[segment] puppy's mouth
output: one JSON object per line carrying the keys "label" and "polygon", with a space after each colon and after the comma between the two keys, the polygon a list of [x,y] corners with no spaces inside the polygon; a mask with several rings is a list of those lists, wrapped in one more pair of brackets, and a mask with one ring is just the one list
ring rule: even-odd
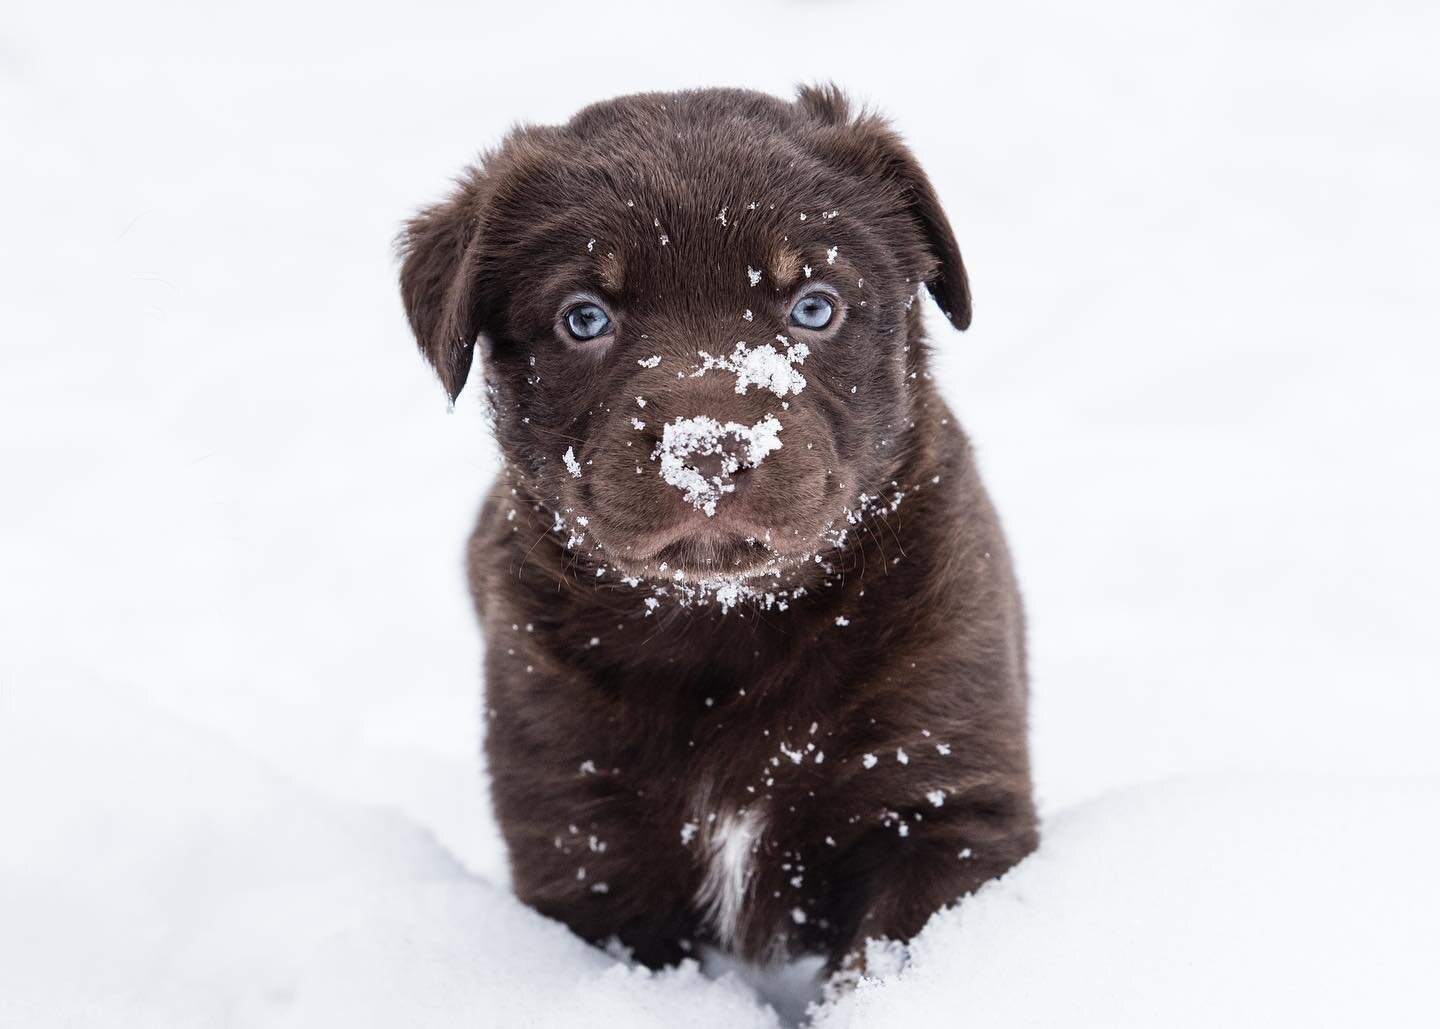
{"label": "puppy's mouth", "polygon": [[659,548],[649,559],[649,564],[704,575],[740,576],[760,571],[775,564],[778,559],[765,543],[755,537],[733,532],[703,530],[694,534],[682,537]]}
{"label": "puppy's mouth", "polygon": [[646,574],[668,576],[676,571],[703,576],[743,577],[776,568],[784,560],[772,546],[769,529],[750,522],[739,510],[723,510],[716,516],[708,516],[700,511],[691,510],[663,529],[649,533],[629,554],[645,566]]}
{"label": "puppy's mouth", "polygon": [[671,506],[666,524],[639,529],[619,526],[598,513],[591,516],[585,530],[601,545],[598,555],[623,576],[649,580],[703,582],[789,578],[816,552],[819,541],[805,529],[788,523],[773,527],[761,523],[743,503],[732,507],[723,506],[713,517],[690,507]]}

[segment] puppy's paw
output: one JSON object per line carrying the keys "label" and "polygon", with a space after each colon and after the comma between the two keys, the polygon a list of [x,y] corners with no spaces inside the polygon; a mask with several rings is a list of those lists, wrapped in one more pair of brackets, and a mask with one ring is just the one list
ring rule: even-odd
{"label": "puppy's paw", "polygon": [[821,987],[821,1004],[827,1006],[834,1004],[852,992],[864,976],[864,951],[850,951],[841,962],[838,968],[827,977]]}
{"label": "puppy's paw", "polygon": [[880,980],[900,974],[909,962],[908,949],[904,943],[886,938],[866,939],[862,945],[846,953],[822,986],[822,1000],[827,1006],[852,993],[863,980]]}

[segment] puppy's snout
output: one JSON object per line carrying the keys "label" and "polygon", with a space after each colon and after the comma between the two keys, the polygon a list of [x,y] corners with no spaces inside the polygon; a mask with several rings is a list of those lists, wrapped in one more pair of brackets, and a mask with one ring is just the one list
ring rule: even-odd
{"label": "puppy's snout", "polygon": [[[737,345],[696,350],[694,358],[677,346],[662,350],[658,364],[640,360],[641,370],[629,374],[623,394],[636,400],[613,412],[597,452],[595,475],[587,479],[595,516],[591,531],[607,535],[606,549],[678,568],[724,567],[731,571],[759,554],[801,553],[820,529],[828,496],[823,455],[831,452],[823,423],[800,396],[807,383],[799,371],[807,352],[801,346]],[[726,549],[748,540],[735,554]]]}

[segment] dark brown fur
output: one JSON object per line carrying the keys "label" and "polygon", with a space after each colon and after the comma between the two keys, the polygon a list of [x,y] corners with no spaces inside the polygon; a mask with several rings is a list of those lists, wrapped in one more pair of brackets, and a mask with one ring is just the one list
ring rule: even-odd
{"label": "dark brown fur", "polygon": [[[453,399],[465,383],[477,345],[505,468],[469,544],[470,579],[486,642],[487,742],[496,804],[521,898],[593,941],[617,937],[650,965],[673,961],[719,924],[699,898],[718,858],[719,826],[756,819],[731,947],[748,958],[818,949],[837,967],[868,937],[910,938],[934,912],[1008,869],[1037,843],[1026,747],[1026,676],[1021,607],[1005,544],[964,435],[931,384],[916,288],[924,282],[957,329],[970,323],[970,297],[959,250],[932,188],[901,140],[877,116],[853,113],[838,90],[805,88],[793,104],[751,92],[712,90],[627,97],[586,108],[565,126],[521,128],[463,176],[453,197],[418,214],[402,237],[404,302],[417,339]],[[784,446],[748,472],[708,520],[656,475],[651,455],[665,420],[702,413],[746,424],[779,415]],[[783,406],[765,389],[738,394],[731,374],[688,375],[706,353],[781,336],[810,340],[805,389]],[[838,330],[806,336],[786,323],[798,260],[839,292],[846,312]],[[605,344],[576,344],[556,328],[560,310],[577,289],[605,300],[617,326]],[[712,593],[684,606],[675,594],[701,580],[745,581],[762,595],[730,604]],[[570,446],[583,469],[577,480],[560,459]]]}

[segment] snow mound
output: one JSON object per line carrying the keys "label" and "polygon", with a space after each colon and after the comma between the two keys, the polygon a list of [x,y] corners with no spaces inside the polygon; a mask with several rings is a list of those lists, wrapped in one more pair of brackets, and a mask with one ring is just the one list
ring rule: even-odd
{"label": "snow mound", "polygon": [[1427,882],[1440,857],[1434,788],[1328,778],[1237,775],[1161,783],[1118,792],[1047,819],[1041,851],[961,905],[938,914],[906,951],[884,947],[876,957],[888,976],[862,982],[855,993],[817,1020],[826,1029],[927,1025],[943,1012],[945,1024],[968,1026],[1123,1026],[1434,1025],[1440,1010],[1428,981],[1440,960],[1440,894]]}
{"label": "snow mound", "polygon": [[[766,1000],[802,1008],[809,967],[761,978],[759,994],[733,969],[715,977],[693,963],[655,974],[615,959],[464,870],[424,829],[399,816],[322,799],[216,738],[175,721],[108,687],[77,678],[21,676],[8,691],[0,735],[0,775],[5,783],[43,784],[52,803],[31,804],[28,789],[1,790],[0,919],[0,1024],[43,1028],[60,1024],[327,1027],[457,1026],[776,1027],[785,1023]],[[1011,1026],[1434,1025],[1439,902],[1431,881],[1439,859],[1432,790],[1380,782],[1239,776],[1158,784],[1109,796],[1050,818],[1040,852],[960,906],[940,913],[909,948],[875,947],[869,968],[882,971],[837,1003],[813,1012],[816,1027]]]}
{"label": "snow mound", "polygon": [[424,829],[397,815],[324,800],[234,749],[227,741],[181,724],[116,691],[78,678],[40,682],[38,677],[5,694],[5,717],[0,720],[0,777],[45,787],[51,803],[32,804],[27,790],[0,789],[0,819],[7,831],[0,853],[0,1025],[41,1029],[57,1025],[287,1027],[502,1026],[571,1027],[776,1026],[776,1016],[736,976],[710,979],[694,963],[655,974],[617,960],[520,904],[508,892],[468,875]]}

